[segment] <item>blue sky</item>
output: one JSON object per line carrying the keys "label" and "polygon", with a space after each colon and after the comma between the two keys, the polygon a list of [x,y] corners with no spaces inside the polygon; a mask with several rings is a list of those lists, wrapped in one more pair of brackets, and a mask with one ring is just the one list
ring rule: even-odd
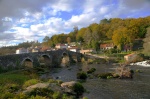
{"label": "blue sky", "polygon": [[108,18],[116,18],[114,17],[123,18],[134,18],[145,17],[150,15],[150,0],[77,0],[24,0],[0,0],[0,46],[16,45],[16,44],[27,41],[32,41],[37,40],[41,42],[44,37],[46,36],[50,36],[50,37],[55,34],[65,33],[69,33],[73,28],[74,26],[78,26],[80,28],[85,27],[91,24],[92,23],[99,23],[101,19]]}

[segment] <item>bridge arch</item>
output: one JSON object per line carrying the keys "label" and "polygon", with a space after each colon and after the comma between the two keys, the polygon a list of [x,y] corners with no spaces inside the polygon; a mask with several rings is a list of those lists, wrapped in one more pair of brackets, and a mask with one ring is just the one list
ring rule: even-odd
{"label": "bridge arch", "polygon": [[63,52],[61,56],[61,62],[60,60],[61,64],[59,64],[63,67],[67,67],[70,66],[70,58],[68,53],[64,52]]}
{"label": "bridge arch", "polygon": [[29,57],[26,57],[26,59],[25,57],[21,63],[21,65],[26,67],[33,68],[33,59]]}
{"label": "bridge arch", "polygon": [[42,54],[42,56],[41,54],[38,60],[41,66],[51,66],[52,62],[52,57],[50,55],[46,54]]}

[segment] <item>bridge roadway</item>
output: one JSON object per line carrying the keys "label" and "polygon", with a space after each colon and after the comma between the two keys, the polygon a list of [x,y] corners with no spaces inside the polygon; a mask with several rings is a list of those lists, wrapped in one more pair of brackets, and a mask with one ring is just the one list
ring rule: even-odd
{"label": "bridge roadway", "polygon": [[13,67],[25,65],[23,64],[27,63],[31,63],[32,65],[32,67],[37,66],[39,66],[41,62],[40,62],[43,58],[43,63],[44,61],[46,65],[46,62],[51,66],[53,67],[58,66],[60,65],[63,57],[67,56],[69,57],[69,61],[70,63],[74,61],[78,62],[81,61],[82,54],[80,53],[69,51],[64,49],[62,50],[49,51],[43,52],[36,52],[32,53],[16,54],[8,55],[0,56],[0,66],[5,67],[3,68],[7,68],[9,66],[13,66]]}

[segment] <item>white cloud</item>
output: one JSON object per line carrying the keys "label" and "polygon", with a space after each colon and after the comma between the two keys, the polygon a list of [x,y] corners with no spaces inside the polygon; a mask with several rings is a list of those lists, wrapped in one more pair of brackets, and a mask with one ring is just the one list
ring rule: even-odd
{"label": "white cloud", "polygon": [[[150,13],[149,9],[150,7],[150,1],[148,0],[119,0],[115,1],[111,0],[101,0],[97,1],[89,0],[83,0],[79,1],[73,0],[46,0],[42,1],[32,0],[23,1],[17,0],[1,0],[0,3],[0,19],[4,19],[0,21],[0,44],[4,43],[5,44],[12,42],[13,43],[25,41],[30,41],[36,39],[40,39],[45,36],[51,36],[54,34],[71,32],[67,30],[72,30],[73,26],[78,26],[79,28],[87,26],[92,23],[99,23],[100,20],[104,18],[123,17],[137,17],[141,16],[140,13],[146,12],[147,14]],[[11,20],[11,22],[3,22],[7,19]],[[11,35],[10,37],[9,34],[4,34],[6,33],[16,33]],[[65,15],[70,15],[71,15],[69,20],[67,16]],[[7,36],[5,35],[8,35],[10,39],[9,40]],[[68,14],[64,15],[64,13]],[[73,12],[76,11],[76,13]]]}

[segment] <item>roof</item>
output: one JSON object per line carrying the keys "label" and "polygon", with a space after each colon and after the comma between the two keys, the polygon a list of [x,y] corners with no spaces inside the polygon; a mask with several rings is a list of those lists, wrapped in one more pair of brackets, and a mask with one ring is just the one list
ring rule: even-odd
{"label": "roof", "polygon": [[113,43],[103,43],[105,44],[100,44],[100,48],[111,47],[115,46],[114,45]]}

